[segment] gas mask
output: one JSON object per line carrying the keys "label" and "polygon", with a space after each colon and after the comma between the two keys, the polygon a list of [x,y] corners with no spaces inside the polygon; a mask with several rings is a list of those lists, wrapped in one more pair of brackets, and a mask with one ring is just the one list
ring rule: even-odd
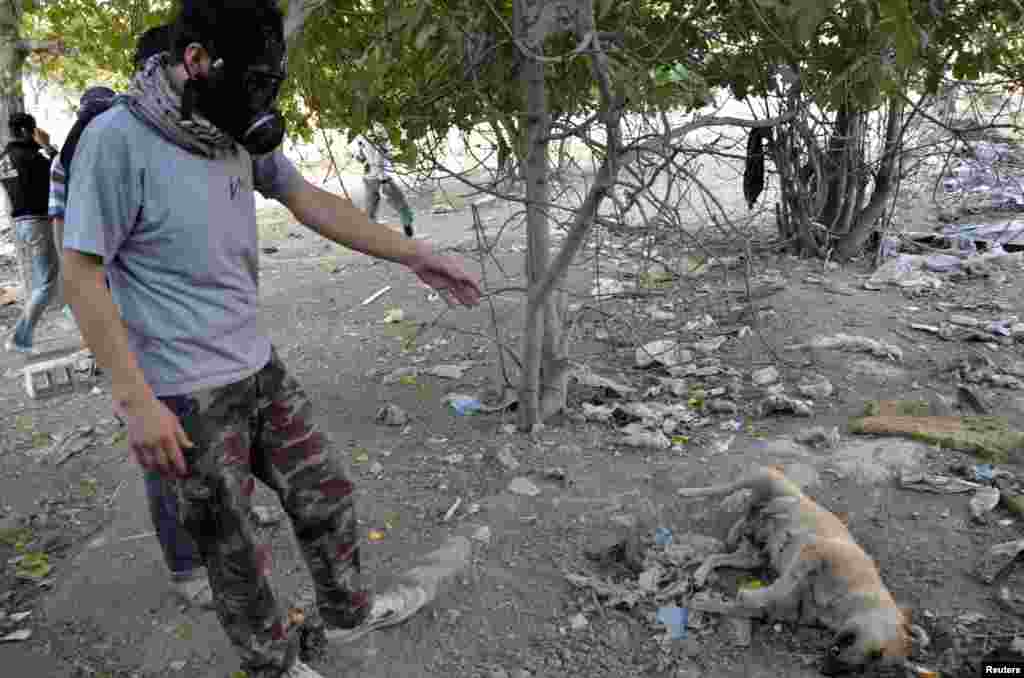
{"label": "gas mask", "polygon": [[282,143],[285,132],[285,122],[280,112],[273,107],[286,74],[286,48],[275,40],[260,58],[250,60],[239,57],[218,56],[211,52],[212,65],[207,76],[189,73],[182,104],[182,118],[189,119],[194,106],[213,124],[240,144],[251,154],[258,155],[269,153]]}

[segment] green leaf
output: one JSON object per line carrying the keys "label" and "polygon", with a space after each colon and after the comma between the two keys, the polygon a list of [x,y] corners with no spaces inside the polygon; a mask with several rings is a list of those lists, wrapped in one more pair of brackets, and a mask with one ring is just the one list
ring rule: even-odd
{"label": "green leaf", "polygon": [[416,48],[420,50],[424,49],[429,41],[438,31],[438,26],[435,24],[429,24],[420,30],[416,38],[415,43]]}
{"label": "green leaf", "polygon": [[50,573],[52,569],[49,563],[48,555],[45,552],[33,551],[23,555],[18,562],[16,568],[16,576],[24,579],[39,580],[43,579]]}

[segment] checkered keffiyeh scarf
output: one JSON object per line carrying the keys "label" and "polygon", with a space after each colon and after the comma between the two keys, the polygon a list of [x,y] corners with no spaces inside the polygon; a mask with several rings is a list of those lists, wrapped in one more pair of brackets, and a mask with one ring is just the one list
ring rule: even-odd
{"label": "checkered keffiyeh scarf", "polygon": [[173,88],[167,74],[171,56],[166,52],[151,56],[133,79],[127,95],[122,99],[135,115],[154,127],[171,142],[191,152],[211,158],[237,153],[238,149],[236,142],[195,110],[188,121],[181,118],[181,97]]}

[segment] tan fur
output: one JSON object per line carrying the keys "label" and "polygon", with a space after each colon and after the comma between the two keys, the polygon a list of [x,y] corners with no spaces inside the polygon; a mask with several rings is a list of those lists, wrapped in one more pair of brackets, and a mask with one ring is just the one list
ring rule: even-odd
{"label": "tan fur", "polygon": [[855,541],[843,521],[811,500],[776,467],[764,467],[735,482],[711,487],[679,489],[678,494],[683,497],[704,497],[724,495],[747,488],[753,493],[749,512],[730,532],[730,547],[741,539],[752,547],[710,557],[695,573],[695,582],[700,587],[711,570],[718,566],[749,567],[756,565],[749,554],[756,553],[778,573],[778,579],[766,588],[740,591],[738,605],[761,611],[767,615],[826,625],[834,629],[837,635],[823,670],[831,675],[874,662],[895,663],[904,661],[911,651],[910,616],[898,606],[882,580],[875,563]]}

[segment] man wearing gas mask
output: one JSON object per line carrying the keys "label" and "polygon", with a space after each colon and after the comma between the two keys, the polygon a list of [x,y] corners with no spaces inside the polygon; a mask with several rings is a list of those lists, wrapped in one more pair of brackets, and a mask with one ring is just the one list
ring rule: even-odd
{"label": "man wearing gas mask", "polygon": [[182,522],[195,540],[208,571],[218,615],[250,678],[316,678],[320,675],[298,660],[297,630],[290,626],[269,585],[270,547],[256,544],[248,510],[256,478],[278,492],[310,569],[327,639],[342,642],[405,620],[429,601],[429,590],[412,581],[375,595],[362,585],[352,483],[346,478],[336,448],[312,420],[313,404],[280,359],[258,322],[258,248],[253,189],[280,201],[309,229],[348,248],[409,267],[423,281],[468,306],[479,304],[480,290],[458,261],[436,254],[429,245],[370,222],[352,203],[307,182],[277,148],[284,134],[283,119],[273,106],[286,71],[282,13],[272,1],[183,0],[176,21],[172,51],[152,57],[133,82],[129,95],[90,123],[81,136],[70,181],[65,226],[65,261],[70,303],[83,335],[100,365],[111,372],[114,404],[127,426],[130,446],[140,465],[176,479]]}
{"label": "man wearing gas mask", "polygon": [[47,218],[49,161],[43,152],[51,158],[57,154],[57,149],[50,145],[48,135],[36,126],[35,118],[30,114],[18,112],[11,115],[8,121],[9,129],[12,139],[0,154],[0,182],[5,190],[10,204],[16,243],[22,251],[19,255],[19,264],[30,268],[22,274],[31,281],[31,294],[27,299],[22,315],[5,344],[6,350],[27,354],[33,354],[33,337],[36,326],[58,290],[59,263],[52,230]]}

